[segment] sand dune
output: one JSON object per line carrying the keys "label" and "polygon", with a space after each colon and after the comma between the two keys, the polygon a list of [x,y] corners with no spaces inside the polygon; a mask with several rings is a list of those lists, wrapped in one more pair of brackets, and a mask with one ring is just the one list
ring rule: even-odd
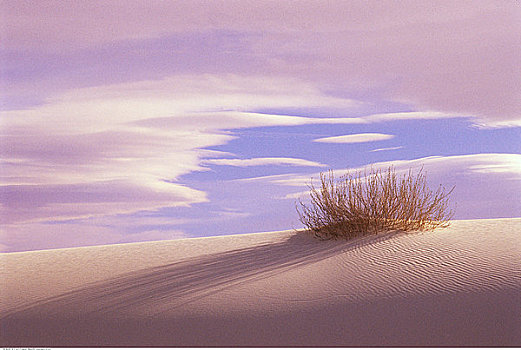
{"label": "sand dune", "polygon": [[432,232],[411,234],[395,233],[366,237],[350,241],[319,241],[307,234],[290,231],[168,241],[2,254],[0,260],[2,281],[0,304],[1,346],[213,346],[303,346],[453,345],[521,345],[521,219],[455,221],[450,228]]}

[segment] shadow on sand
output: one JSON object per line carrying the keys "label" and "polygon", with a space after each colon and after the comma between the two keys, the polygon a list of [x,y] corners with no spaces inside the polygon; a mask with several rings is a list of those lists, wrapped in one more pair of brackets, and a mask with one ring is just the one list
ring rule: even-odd
{"label": "shadow on sand", "polygon": [[200,256],[157,267],[140,270],[103,281],[11,311],[0,320],[0,345],[12,347],[103,346],[119,347],[136,346],[143,347],[202,346],[206,347],[267,346],[372,346],[517,346],[521,344],[519,320],[519,289],[471,293],[464,291],[457,293],[433,295],[413,295],[402,297],[352,301],[345,299],[337,303],[322,303],[309,307],[289,307],[280,312],[276,310],[258,313],[243,312],[195,314],[180,312],[167,312],[182,305],[240,284],[259,280],[293,269],[306,266],[343,253],[390,239],[394,234],[365,237],[350,241],[318,241],[308,235],[296,234],[284,241]]}
{"label": "shadow on sand", "polygon": [[392,238],[396,233],[364,237],[347,242],[343,241],[319,241],[304,233],[296,233],[284,241],[259,245],[246,248],[205,255],[166,265],[136,271],[90,285],[86,287],[32,303],[7,312],[1,319],[33,317],[51,318],[75,315],[91,316],[116,315],[132,312],[137,309],[145,310],[152,306],[156,307],[157,312],[165,311],[213,294],[231,287],[269,277],[288,270],[314,263],[333,256],[347,250],[358,249],[363,246]]}

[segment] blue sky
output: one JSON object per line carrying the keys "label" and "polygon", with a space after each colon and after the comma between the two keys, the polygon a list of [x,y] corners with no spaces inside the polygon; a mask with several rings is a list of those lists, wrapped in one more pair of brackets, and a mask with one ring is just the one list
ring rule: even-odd
{"label": "blue sky", "polygon": [[130,1],[84,2],[42,2],[3,1],[0,8],[3,18],[0,57],[1,98],[0,247],[6,252],[280,230],[301,227],[295,209],[296,198],[305,198],[307,184],[321,172],[333,168],[337,173],[373,164],[378,167],[395,166],[398,172],[424,167],[430,185],[456,186],[452,197],[457,219],[516,217],[521,216],[521,83],[521,12],[516,1],[448,2],[344,2],[305,1],[295,5],[290,2],[219,1],[161,2]]}

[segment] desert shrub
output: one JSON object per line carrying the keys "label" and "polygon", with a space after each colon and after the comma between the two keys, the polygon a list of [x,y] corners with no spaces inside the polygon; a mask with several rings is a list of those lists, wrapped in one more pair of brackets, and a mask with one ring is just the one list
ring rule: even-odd
{"label": "desert shrub", "polygon": [[405,231],[422,231],[449,226],[453,213],[449,208],[449,197],[455,187],[447,191],[440,185],[436,191],[429,189],[422,169],[415,175],[411,169],[400,178],[393,167],[389,167],[386,171],[371,169],[367,171],[346,174],[337,180],[331,170],[320,175],[320,185],[317,189],[311,182],[310,187],[311,204],[307,205],[299,200],[296,207],[301,223],[318,237],[325,238],[352,238],[358,236],[396,230]]}

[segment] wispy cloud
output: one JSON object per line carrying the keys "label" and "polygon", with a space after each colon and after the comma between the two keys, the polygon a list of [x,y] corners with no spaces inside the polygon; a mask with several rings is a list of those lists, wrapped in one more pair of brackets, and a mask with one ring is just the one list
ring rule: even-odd
{"label": "wispy cloud", "polygon": [[402,146],[396,146],[398,147],[394,147],[380,148],[371,150],[370,152],[376,152],[387,151],[401,149],[404,147]]}
{"label": "wispy cloud", "polygon": [[267,157],[265,158],[236,159],[212,159],[203,161],[204,164],[223,165],[241,167],[255,166],[272,165],[304,166],[317,167],[323,167],[327,165],[316,162],[303,159],[292,158],[274,157]]}
{"label": "wispy cloud", "polygon": [[[471,173],[476,174],[488,173],[489,175],[495,173],[501,173],[505,175],[510,179],[521,179],[521,154],[512,154],[485,153],[481,154],[474,154],[450,156],[431,156],[408,160],[399,159],[373,163],[372,165],[374,169],[386,169],[391,166],[395,168],[397,172],[405,172],[411,169],[417,169],[424,167],[426,173],[438,175],[443,173],[446,179],[452,179],[456,177],[463,178],[465,174]],[[310,178],[319,178],[320,173],[311,173],[309,174],[288,174],[259,178],[256,180],[265,180],[282,185],[300,187],[306,186]],[[340,174],[347,171],[354,172],[364,171],[369,164],[359,167],[339,169],[335,169],[334,172]],[[519,186],[514,190],[521,191]],[[250,179],[251,182],[256,179]]]}
{"label": "wispy cloud", "polygon": [[365,116],[361,118],[368,122],[383,122],[403,120],[410,120],[433,119],[440,119],[461,117],[465,117],[465,116],[452,113],[447,113],[432,111],[419,111],[415,112],[405,112],[387,113],[373,114]]}
{"label": "wispy cloud", "polygon": [[[521,180],[521,154],[511,154],[509,155],[505,154],[500,157],[497,157],[481,164],[476,164],[469,167],[471,171],[479,173],[488,174],[509,174],[514,179]],[[521,188],[521,185],[518,187]]]}
{"label": "wispy cloud", "polygon": [[[385,169],[392,165],[399,174],[404,174],[410,169],[417,171],[422,167],[430,185],[433,189],[442,184],[448,189],[455,185],[454,191],[451,196],[451,204],[455,209],[457,218],[517,217],[521,211],[521,204],[518,199],[521,195],[521,154],[470,154],[454,156],[436,156],[407,160],[395,160],[375,163],[371,165],[376,169]],[[248,180],[252,182],[270,182],[287,189],[298,188],[298,191],[285,190],[279,190],[282,199],[293,201],[297,199],[309,200],[309,190],[307,186],[311,181],[315,182],[319,179],[320,173],[305,174],[289,174]],[[355,172],[364,171],[368,166],[346,169],[339,169],[333,170],[336,176],[344,175],[346,171]]]}
{"label": "wispy cloud", "polygon": [[385,134],[377,133],[364,133],[360,134],[354,134],[337,136],[315,139],[314,142],[331,143],[361,143],[368,142],[381,141],[390,139],[394,137],[394,135]]}
{"label": "wispy cloud", "polygon": [[151,210],[169,206],[184,206],[207,201],[206,193],[179,184],[169,183],[153,178],[143,183],[117,180],[102,182],[85,182],[73,184],[4,185],[0,187],[1,200],[0,213],[3,223],[17,223],[78,218],[85,218],[112,214],[131,213],[144,210]]}
{"label": "wispy cloud", "polygon": [[[225,144],[237,137],[224,130],[252,127],[328,123],[350,124],[365,123],[360,118],[315,118],[242,112],[241,109],[274,108],[289,106],[312,107],[333,105],[348,109],[357,104],[352,100],[327,96],[312,85],[292,79],[210,75],[204,76],[179,76],[158,80],[72,90],[36,108],[3,112],[2,145],[1,153],[3,169],[1,176],[1,215],[11,222],[75,218],[149,210],[167,206],[183,206],[207,201],[206,194],[177,182],[178,177],[191,172],[206,170],[202,162],[212,152],[204,148]],[[319,163],[290,157],[267,158],[236,160],[205,160],[205,164],[225,164],[237,166],[273,165],[323,166]],[[212,158],[225,154],[213,151]]]}

